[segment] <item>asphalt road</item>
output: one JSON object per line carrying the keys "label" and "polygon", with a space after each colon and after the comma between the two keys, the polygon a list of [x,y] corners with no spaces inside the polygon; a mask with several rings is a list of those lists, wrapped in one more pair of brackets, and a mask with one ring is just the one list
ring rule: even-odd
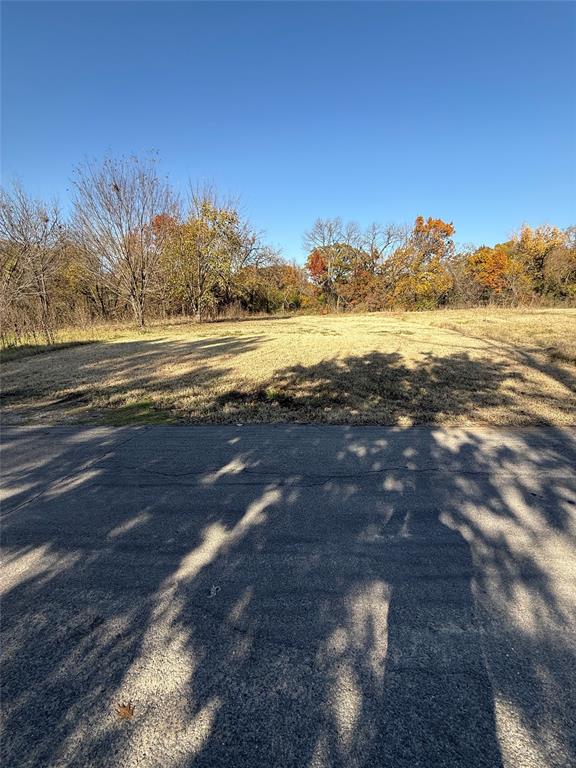
{"label": "asphalt road", "polygon": [[[262,425],[256,426],[93,428],[6,427],[2,437],[2,636],[3,767],[102,766],[179,768],[185,766],[324,766],[573,768],[576,764],[576,430],[402,429]],[[121,720],[115,708],[130,702],[134,716]]]}

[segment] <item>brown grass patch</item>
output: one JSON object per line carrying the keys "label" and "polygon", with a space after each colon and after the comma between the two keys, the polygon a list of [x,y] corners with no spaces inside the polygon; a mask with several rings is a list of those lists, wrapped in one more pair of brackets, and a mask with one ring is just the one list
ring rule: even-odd
{"label": "brown grass patch", "polygon": [[[128,328],[98,329],[95,339],[84,337],[75,341],[94,341],[90,345],[68,346],[32,356],[17,356],[3,363],[4,417],[11,422],[99,422],[119,424],[163,422],[271,422],[294,421],[327,423],[384,424],[440,423],[445,424],[571,424],[575,422],[576,358],[576,310],[489,310],[473,310],[299,317],[199,325],[191,324],[156,325],[142,333]],[[74,343],[71,333],[65,344]]]}

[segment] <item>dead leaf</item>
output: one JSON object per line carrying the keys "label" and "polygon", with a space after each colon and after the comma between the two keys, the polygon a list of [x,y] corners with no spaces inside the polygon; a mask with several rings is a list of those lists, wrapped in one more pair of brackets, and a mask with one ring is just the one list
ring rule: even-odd
{"label": "dead leaf", "polygon": [[121,703],[117,705],[116,710],[118,717],[122,720],[128,719],[132,719],[135,709],[135,708],[130,700],[126,703]]}

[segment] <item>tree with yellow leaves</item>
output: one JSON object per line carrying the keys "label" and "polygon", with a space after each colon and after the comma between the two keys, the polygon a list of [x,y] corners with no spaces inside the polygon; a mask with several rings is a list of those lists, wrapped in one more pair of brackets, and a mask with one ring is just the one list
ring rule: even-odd
{"label": "tree with yellow leaves", "polygon": [[447,260],[451,257],[454,251],[454,244],[452,237],[455,231],[453,224],[442,220],[417,216],[412,231],[406,243],[395,251],[390,260],[390,267],[396,277],[392,292],[392,302],[407,308],[432,308],[445,302],[452,285],[452,279],[446,265]]}
{"label": "tree with yellow leaves", "polygon": [[513,239],[513,244],[516,257],[522,265],[525,273],[530,281],[532,289],[536,294],[543,295],[546,291],[546,262],[549,256],[556,250],[563,247],[566,242],[566,234],[556,227],[548,225],[539,226],[534,229],[525,224]]}

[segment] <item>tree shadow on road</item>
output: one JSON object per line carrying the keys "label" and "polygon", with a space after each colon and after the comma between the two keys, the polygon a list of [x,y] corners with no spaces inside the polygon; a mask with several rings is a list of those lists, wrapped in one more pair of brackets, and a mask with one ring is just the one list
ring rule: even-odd
{"label": "tree shadow on road", "polygon": [[[564,565],[573,554],[576,443],[559,430],[501,432],[488,430],[395,429],[281,425],[245,427],[169,427],[79,431],[69,429],[4,433],[4,453],[15,462],[3,480],[14,495],[4,509],[3,538],[5,553],[3,700],[6,727],[2,747],[5,766],[75,765],[216,766],[427,766],[431,768],[518,765],[517,754],[543,765],[570,765],[576,758],[571,709],[575,652],[568,639],[574,616],[573,576]],[[492,398],[498,387],[498,372],[477,362],[475,384],[454,378],[451,408],[467,408],[472,399]],[[431,387],[440,374],[434,361],[417,372],[418,386]],[[133,721],[119,721],[114,704],[129,699],[136,705]]]}

